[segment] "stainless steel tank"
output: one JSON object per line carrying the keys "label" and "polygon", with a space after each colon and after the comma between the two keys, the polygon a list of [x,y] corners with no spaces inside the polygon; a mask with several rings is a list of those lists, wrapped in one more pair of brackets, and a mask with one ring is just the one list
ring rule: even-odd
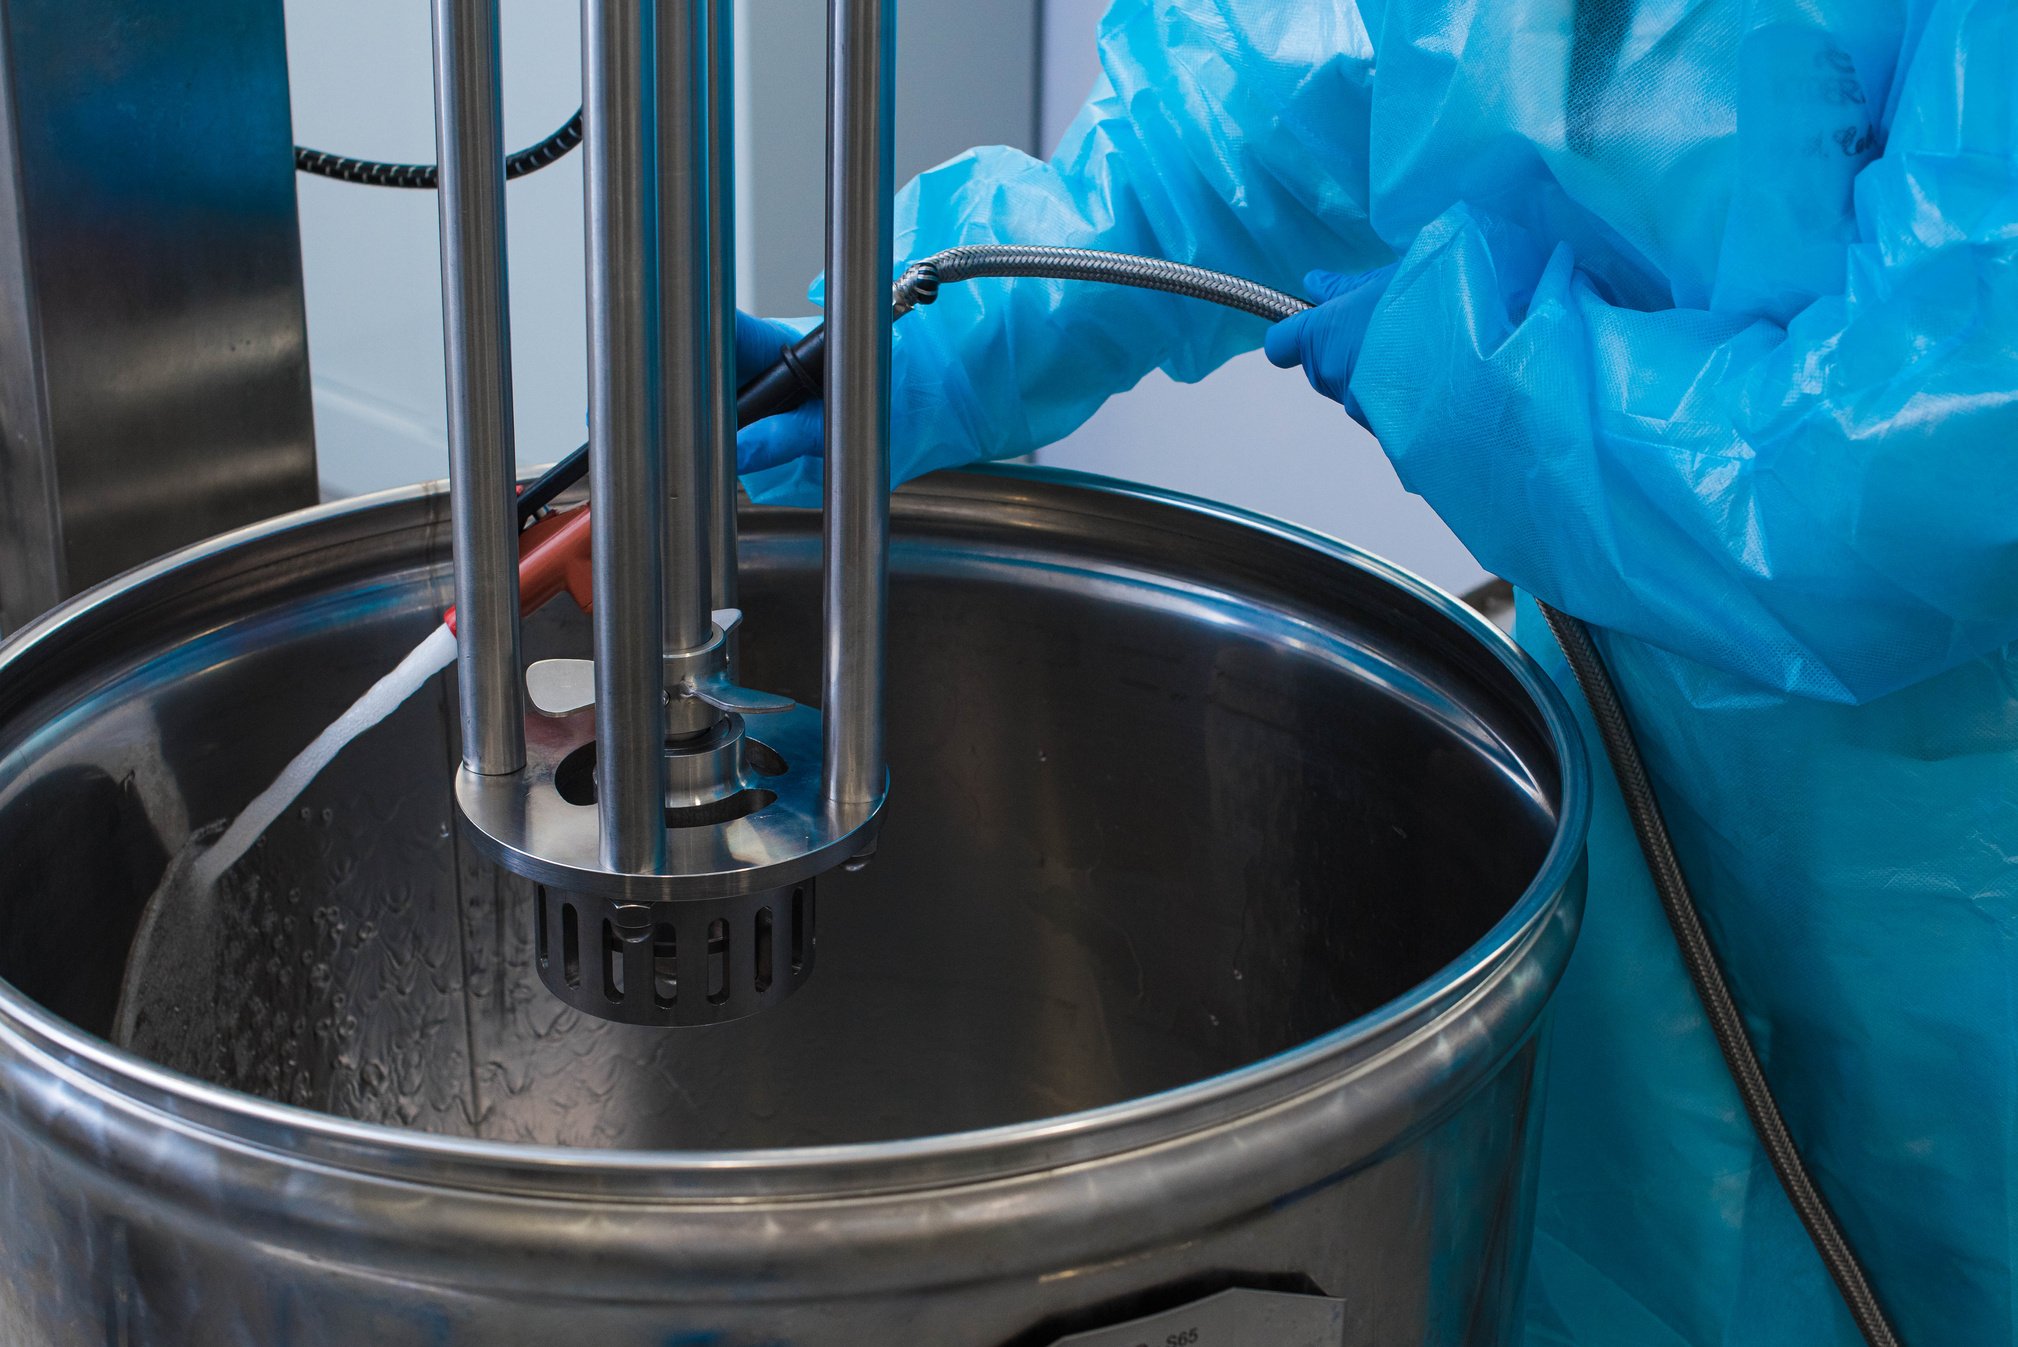
{"label": "stainless steel tank", "polygon": [[[769,1014],[708,1030],[644,1030],[581,1017],[546,994],[532,968],[528,895],[457,836],[450,794],[457,716],[446,676],[348,749],[212,897],[159,912],[134,942],[147,898],[191,831],[234,813],[309,737],[430,629],[448,598],[445,497],[423,489],[288,517],[169,558],[73,601],[0,648],[0,1338],[7,1344],[327,1345],[946,1347],[1358,1347],[1510,1342],[1527,1247],[1544,1011],[1578,924],[1587,785],[1581,750],[1555,690],[1502,636],[1449,599],[1346,547],[1216,506],[1064,476],[994,471],[929,478],[896,498],[890,631],[892,800],[875,862],[820,889],[820,975]],[[746,508],[742,539],[750,679],[808,700],[817,688],[818,517]],[[558,604],[527,627],[532,656],[583,653],[584,619]],[[108,1042],[125,984],[128,1018],[153,1061]]]}

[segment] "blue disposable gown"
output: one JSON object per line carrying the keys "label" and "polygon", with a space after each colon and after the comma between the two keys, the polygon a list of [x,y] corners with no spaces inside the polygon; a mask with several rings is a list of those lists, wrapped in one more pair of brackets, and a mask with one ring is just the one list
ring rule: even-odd
{"label": "blue disposable gown", "polygon": [[[1409,486],[1427,498],[1486,566],[1600,628],[1708,923],[1793,1129],[1909,1345],[2018,1342],[2018,357],[2018,12],[2009,3],[1858,4],[1837,0],[1496,0],[1488,4],[1251,0],[1116,0],[1100,28],[1104,78],[1051,162],[980,149],[925,174],[900,196],[897,260],[979,240],[1095,246],[1183,259],[1297,290],[1307,269],[1394,269],[1369,317],[1348,393]],[[1854,1333],[1754,1141],[1689,988],[1601,760],[1587,925],[1557,999],[1528,1312],[1531,1343],[1752,1347],[1854,1342]],[[1152,367],[1194,380],[1262,337],[1256,320],[1157,294],[1022,280],[960,285],[898,326],[894,448],[898,474],[1026,451],[1062,436]],[[751,479],[771,498],[807,500],[819,464],[807,459]],[[1528,610],[1522,638],[1567,687],[1568,676]]]}

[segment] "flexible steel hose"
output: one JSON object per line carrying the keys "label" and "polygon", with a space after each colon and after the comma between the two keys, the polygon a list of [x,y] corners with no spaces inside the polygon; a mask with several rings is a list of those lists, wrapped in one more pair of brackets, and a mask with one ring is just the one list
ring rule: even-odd
{"label": "flexible steel hose", "polygon": [[[986,277],[1023,277],[1103,283],[1153,290],[1211,302],[1274,322],[1311,306],[1304,300],[1246,279],[1194,266],[1130,254],[1049,246],[985,244],[960,246],[931,255],[908,266],[893,286],[893,313],[898,318],[937,299],[942,284]],[[821,395],[826,337],[824,324],[781,350],[778,363],[745,385],[738,397],[739,426],[775,415]]]}
{"label": "flexible steel hose", "polygon": [[910,265],[896,284],[896,309],[899,317],[914,304],[931,304],[940,284],[980,278],[1024,277],[1105,283],[1169,293],[1210,302],[1274,322],[1309,307],[1306,301],[1249,280],[1186,264],[1123,253],[1049,246],[981,244],[954,247]]}

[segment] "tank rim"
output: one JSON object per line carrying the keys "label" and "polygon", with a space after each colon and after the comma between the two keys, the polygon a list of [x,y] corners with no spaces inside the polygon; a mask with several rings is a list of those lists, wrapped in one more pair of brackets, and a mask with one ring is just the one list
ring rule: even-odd
{"label": "tank rim", "polygon": [[[1581,908],[1579,882],[1594,790],[1580,731],[1561,690],[1510,637],[1456,597],[1398,566],[1330,536],[1234,506],[1072,470],[999,463],[938,474],[903,487],[902,496],[971,493],[987,480],[1085,492],[1246,527],[1281,544],[1315,551],[1395,589],[1468,633],[1503,666],[1539,711],[1561,771],[1560,823],[1535,878],[1480,939],[1407,992],[1320,1036],[1227,1072],[1093,1109],[966,1132],[814,1147],[697,1151],[572,1148],[459,1137],[355,1121],[230,1090],[159,1066],[53,1015],[0,978],[0,1060],[17,1051],[96,1104],[142,1112],[169,1126],[358,1174],[435,1187],[554,1196],[697,1201],[881,1194],[998,1180],[1111,1157],[1201,1132],[1320,1091],[1421,1035],[1489,990],[1532,950],[1547,945],[1537,1010],[1562,975]],[[0,680],[40,646],[88,623],[106,603],[195,563],[304,530],[411,505],[446,516],[446,483],[433,481],[338,501],[283,515],[183,548],[95,586],[0,641]],[[1492,1061],[1525,1039],[1535,1018],[1528,1015]],[[1567,920],[1571,939],[1546,941],[1553,919]],[[0,1070],[0,1096],[19,1085]],[[383,532],[430,526],[426,517]]]}

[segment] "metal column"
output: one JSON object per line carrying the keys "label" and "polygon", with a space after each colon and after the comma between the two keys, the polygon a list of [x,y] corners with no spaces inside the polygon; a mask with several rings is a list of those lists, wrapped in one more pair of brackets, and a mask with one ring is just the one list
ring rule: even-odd
{"label": "metal column", "polygon": [[[715,473],[710,372],[716,365],[709,291],[708,150],[709,101],[707,0],[658,0],[657,82],[658,176],[662,420],[659,441],[666,468],[665,652],[670,658],[706,645],[712,633],[711,549],[707,540],[713,505],[710,481]],[[705,731],[715,718],[713,708],[694,698],[677,698],[667,707],[667,734],[679,738]]]}
{"label": "metal column", "polygon": [[895,0],[832,0],[830,12],[826,404],[823,702],[824,732],[823,791],[830,800],[855,803],[881,799],[886,783],[883,726],[884,648],[889,472],[889,389],[891,352],[892,150]]}
{"label": "metal column", "polygon": [[10,630],[72,593],[188,542],[315,502],[317,494],[281,0],[10,0],[0,8],[0,629]]}
{"label": "metal column", "polygon": [[736,395],[741,377],[735,363],[736,263],[736,188],[734,106],[735,36],[732,0],[707,0],[708,202],[708,265],[714,362],[708,373],[710,395],[709,424],[714,446],[710,487],[712,519],[710,568],[715,609],[734,608],[738,603]]}
{"label": "metal column", "polygon": [[433,0],[433,25],[447,397],[463,762],[483,776],[512,774],[524,765],[514,444],[505,235],[504,167],[497,0]]}
{"label": "metal column", "polygon": [[660,443],[658,243],[654,177],[654,0],[586,0],[583,8],[590,419],[596,704],[602,861],[621,873],[657,873],[666,861],[662,586],[666,481]]}

